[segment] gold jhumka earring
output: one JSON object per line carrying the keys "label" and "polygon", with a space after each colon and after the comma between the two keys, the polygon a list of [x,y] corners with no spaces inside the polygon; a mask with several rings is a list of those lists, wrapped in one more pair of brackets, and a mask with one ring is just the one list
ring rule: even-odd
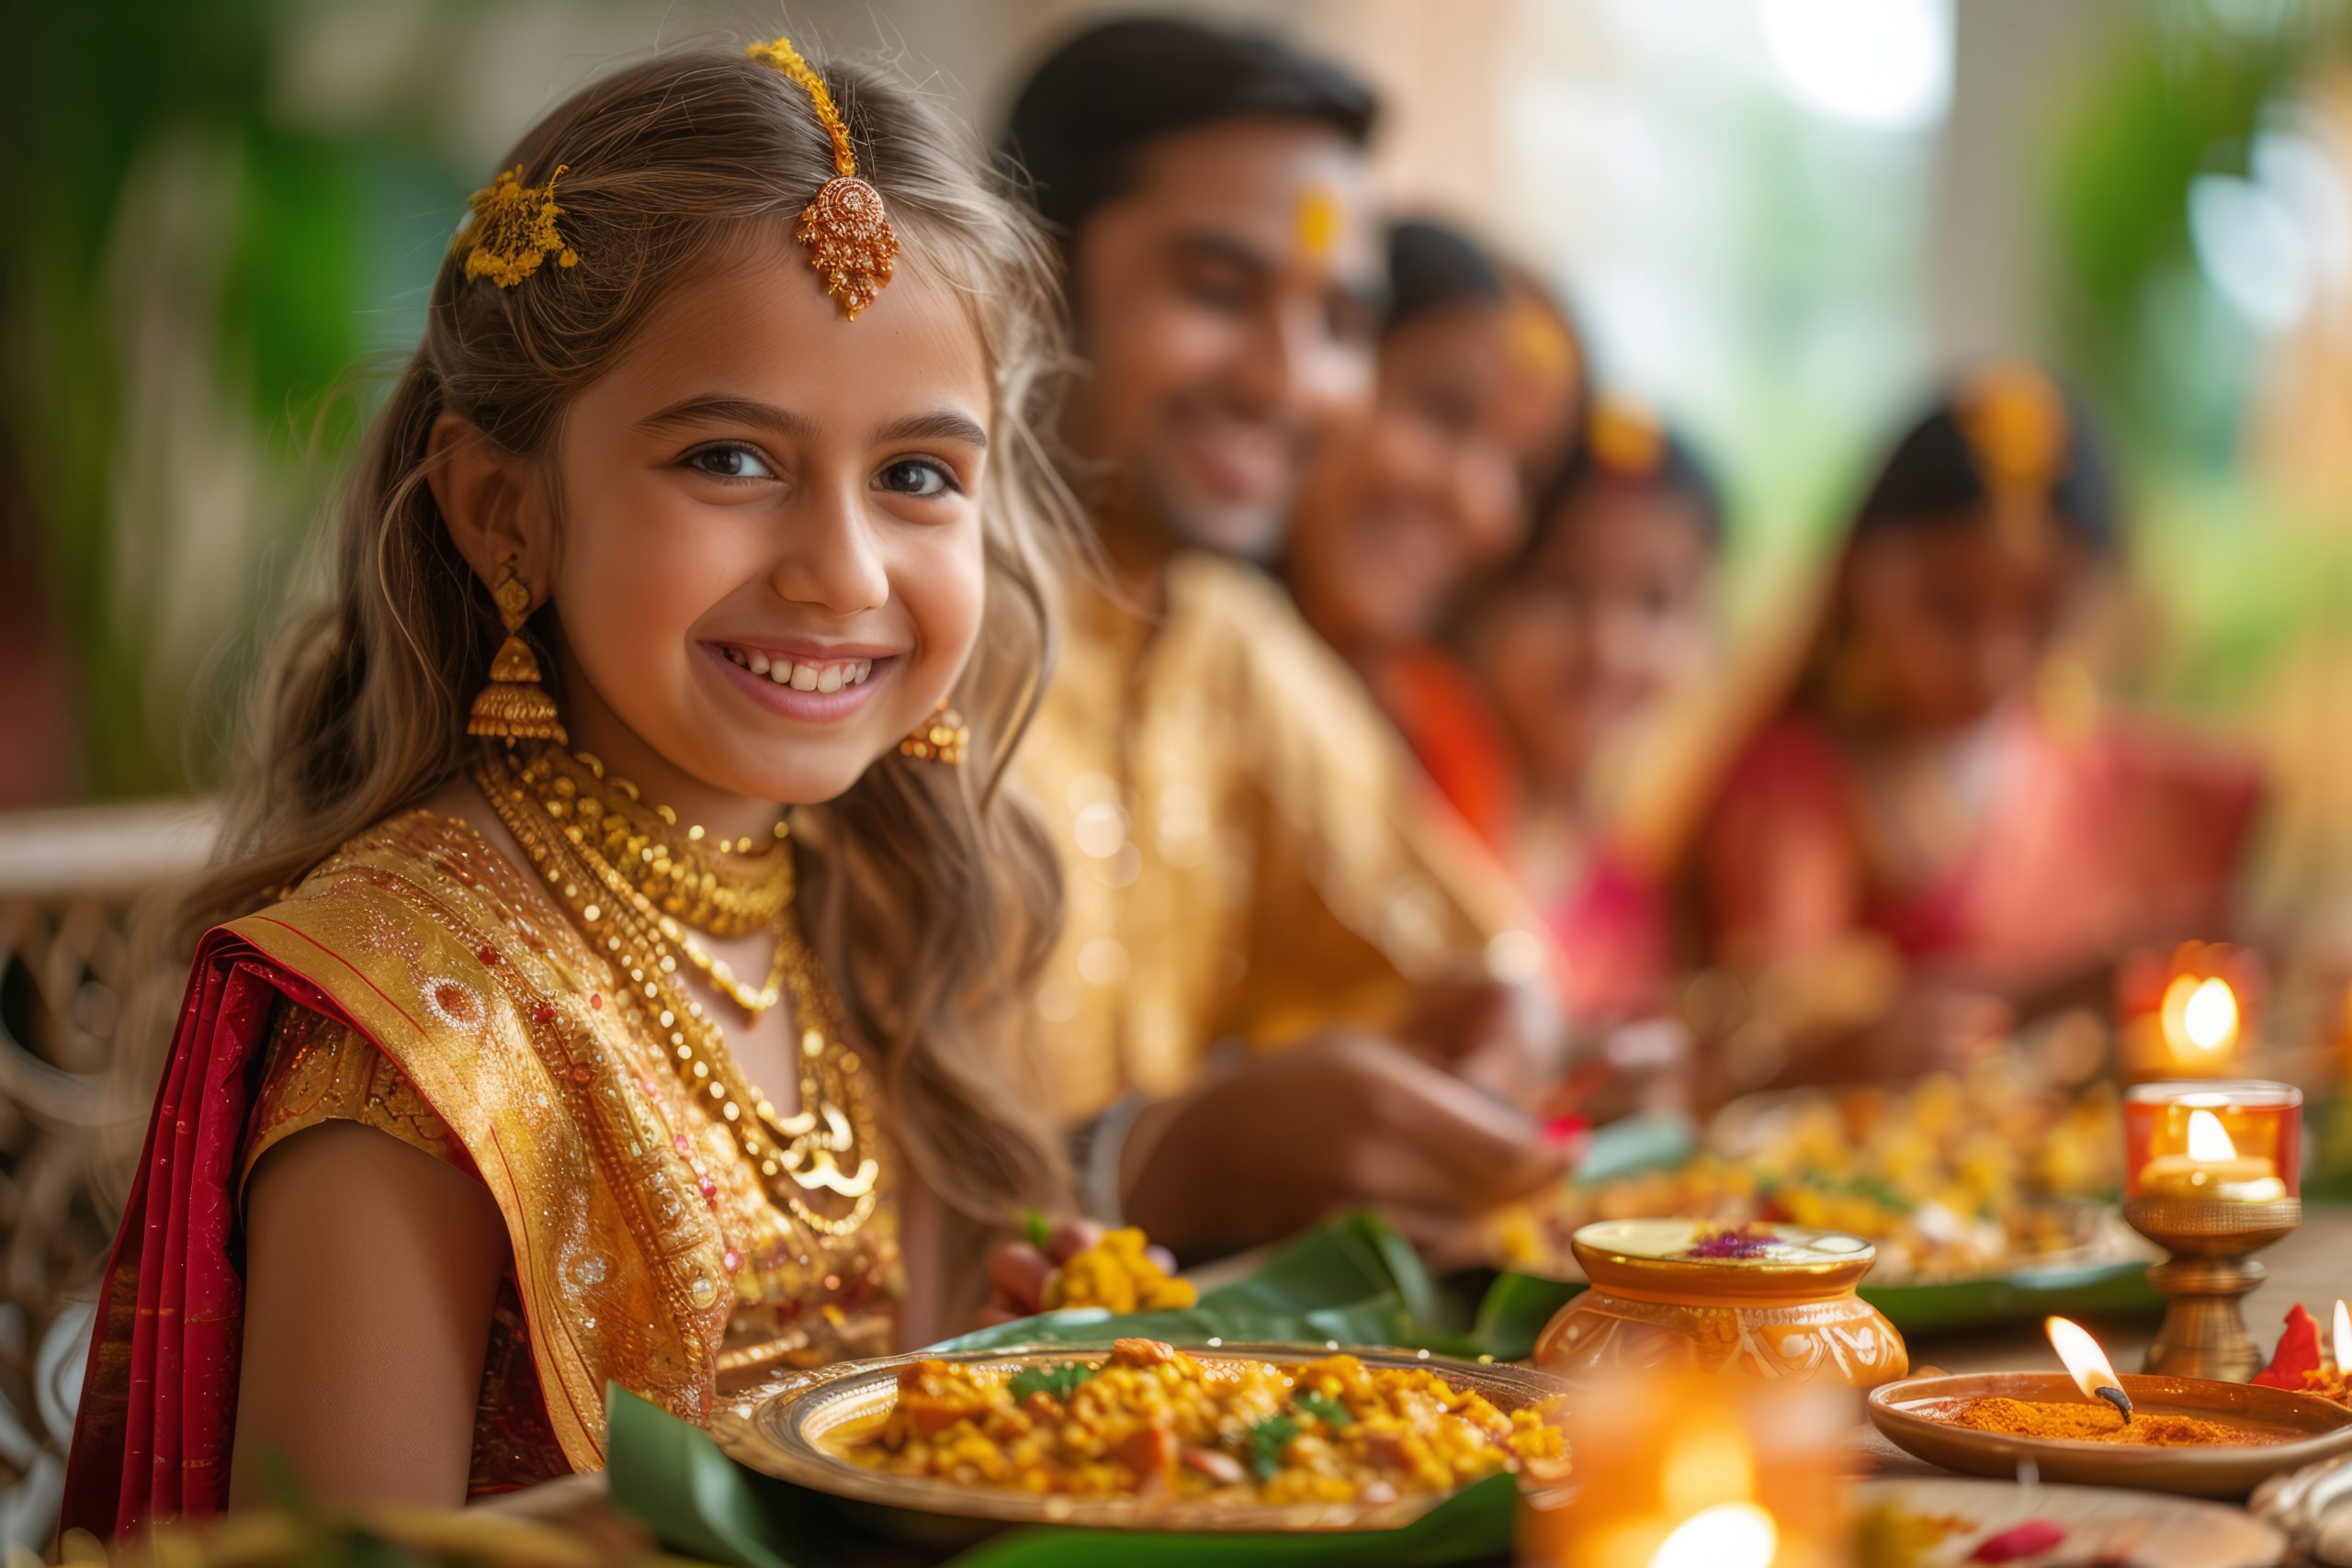
{"label": "gold jhumka earring", "polygon": [[543,686],[540,667],[520,633],[531,609],[531,593],[509,564],[492,592],[507,634],[493,660],[490,682],[473,700],[468,728],[469,735],[503,739],[511,748],[517,739],[542,739],[566,745],[569,737],[559,718],[555,701]]}
{"label": "gold jhumka earring", "polygon": [[773,67],[808,92],[818,118],[831,142],[836,175],[822,186],[799,216],[794,237],[808,250],[811,265],[824,278],[827,294],[839,301],[847,320],[854,321],[890,280],[899,246],[878,190],[859,177],[849,130],[821,75],[797,51],[786,37],[749,48],[750,58]]}
{"label": "gold jhumka earring", "polygon": [[959,712],[943,698],[928,719],[899,742],[899,753],[919,761],[933,761],[951,767],[962,764],[966,759],[970,740],[970,730]]}

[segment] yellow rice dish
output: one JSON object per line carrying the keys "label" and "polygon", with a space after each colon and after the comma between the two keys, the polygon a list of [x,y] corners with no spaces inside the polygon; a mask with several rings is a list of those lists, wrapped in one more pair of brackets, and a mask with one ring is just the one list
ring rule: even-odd
{"label": "yellow rice dish", "polygon": [[877,1472],[1046,1495],[1230,1499],[1237,1503],[1389,1503],[1408,1495],[1447,1492],[1502,1471],[1549,1479],[1566,1472],[1566,1440],[1532,1408],[1505,1412],[1480,1394],[1453,1387],[1430,1368],[1374,1368],[1344,1353],[1290,1367],[1260,1360],[1201,1361],[1156,1340],[1121,1339],[1102,1360],[1075,1360],[1017,1370],[927,1359],[901,1371],[897,1402],[879,1426],[845,1446],[850,1461]]}
{"label": "yellow rice dish", "polygon": [[2029,1088],[1996,1063],[1964,1077],[1935,1075],[1904,1089],[1809,1090],[1746,1102],[1718,1120],[1701,1152],[1686,1166],[1571,1189],[1503,1211],[1487,1226],[1488,1253],[1506,1266],[1546,1271],[1570,1265],[1567,1240],[1582,1224],[1609,1219],[1690,1216],[1726,1224],[1781,1222],[1858,1235],[1877,1244],[1873,1283],[1917,1282],[2001,1274],[2091,1246],[2107,1234],[2089,1201],[2111,1195],[2120,1184],[2120,1116],[2114,1089],[2101,1085],[2073,1095]]}

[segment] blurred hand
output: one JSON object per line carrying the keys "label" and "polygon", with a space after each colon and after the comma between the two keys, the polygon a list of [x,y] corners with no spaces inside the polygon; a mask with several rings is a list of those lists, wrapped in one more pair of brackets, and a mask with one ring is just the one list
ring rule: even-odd
{"label": "blurred hand", "polygon": [[1464,1081],[1514,1105],[1530,1106],[1567,1070],[1567,1031],[1558,1010],[1546,992],[1530,984],[1500,980],[1481,975],[1436,982],[1418,988],[1397,1033],[1399,1042],[1416,1049]]}
{"label": "blurred hand", "polygon": [[1416,1241],[1459,1233],[1464,1221],[1564,1177],[1573,1152],[1521,1111],[1490,1097],[1415,1050],[1358,1034],[1332,1030],[1250,1059],[1242,1067],[1139,1117],[1130,1139],[1126,1209],[1132,1220],[1181,1253],[1253,1245],[1279,1238],[1347,1207],[1373,1205]]}
{"label": "blurred hand", "polygon": [[1872,1079],[1907,1079],[1938,1071],[1960,1072],[2006,1046],[2017,1024],[2013,1008],[2002,998],[1979,990],[1917,980],[1902,991],[1881,1021],[1863,1037],[1857,1076]]}

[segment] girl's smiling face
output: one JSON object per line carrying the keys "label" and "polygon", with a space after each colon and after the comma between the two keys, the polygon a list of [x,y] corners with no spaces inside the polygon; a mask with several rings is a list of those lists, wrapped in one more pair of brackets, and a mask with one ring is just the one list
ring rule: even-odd
{"label": "girl's smiling face", "polygon": [[992,388],[978,332],[958,299],[910,255],[880,299],[852,324],[819,287],[798,245],[766,242],[676,287],[652,311],[617,363],[569,405],[551,452],[559,513],[547,582],[560,627],[567,722],[576,745],[655,791],[668,771],[710,791],[786,805],[838,796],[942,702],[960,672],[979,631],[985,585],[980,496]]}

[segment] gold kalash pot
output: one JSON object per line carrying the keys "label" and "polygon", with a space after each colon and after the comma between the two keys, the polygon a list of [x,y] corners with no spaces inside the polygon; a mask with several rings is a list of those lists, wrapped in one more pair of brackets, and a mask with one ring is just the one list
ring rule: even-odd
{"label": "gold kalash pot", "polygon": [[1579,1228],[1570,1244],[1591,1285],[1556,1314],[1537,1340],[1533,1361],[1544,1371],[1573,1379],[1624,1368],[1679,1362],[1724,1376],[1825,1382],[1865,1389],[1905,1375],[1908,1353],[1894,1325],[1855,1292],[1876,1258],[1871,1244],[1844,1234],[1781,1224],[1723,1227],[1701,1221],[1656,1219],[1605,1222]]}

